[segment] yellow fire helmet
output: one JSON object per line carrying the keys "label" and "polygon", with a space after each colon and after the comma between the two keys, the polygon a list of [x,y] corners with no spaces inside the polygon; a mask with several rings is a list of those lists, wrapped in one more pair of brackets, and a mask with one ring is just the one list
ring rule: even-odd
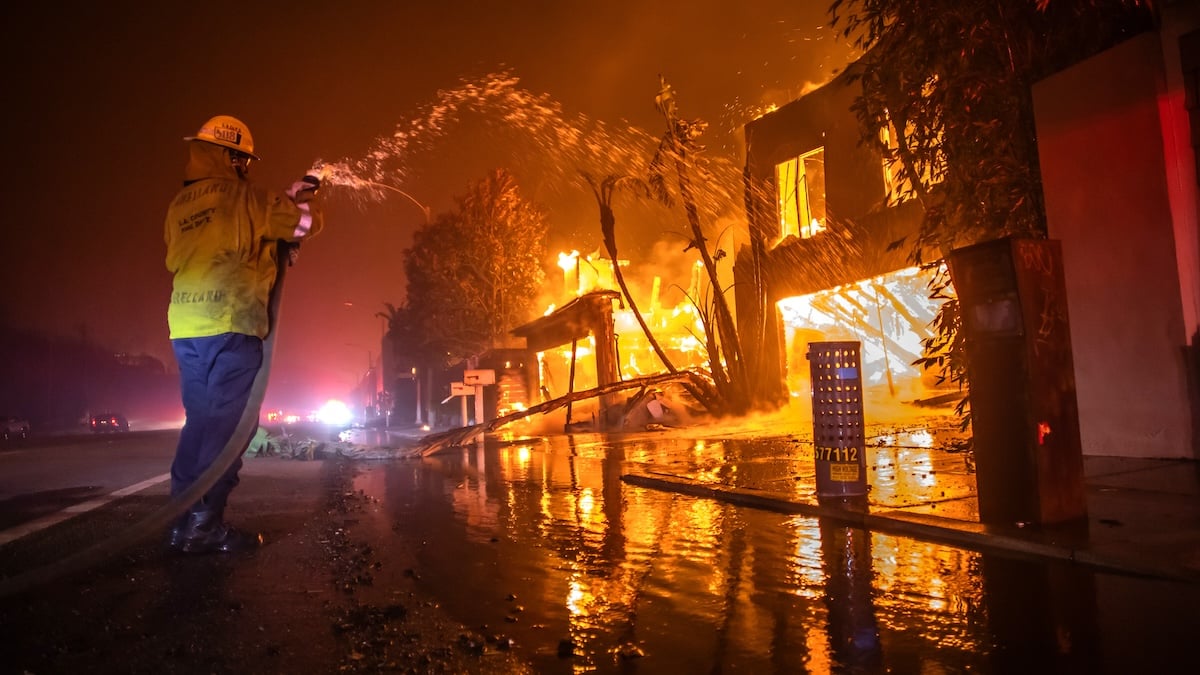
{"label": "yellow fire helmet", "polygon": [[231,116],[219,115],[210,119],[202,125],[195,135],[184,137],[185,141],[199,140],[211,143],[241,152],[256,160],[260,159],[253,151],[254,147],[253,140],[248,128],[243,122]]}

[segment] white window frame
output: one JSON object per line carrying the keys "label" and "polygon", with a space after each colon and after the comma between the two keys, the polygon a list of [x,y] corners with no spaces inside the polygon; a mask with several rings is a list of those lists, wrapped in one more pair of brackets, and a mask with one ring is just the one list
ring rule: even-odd
{"label": "white window frame", "polygon": [[806,239],[815,236],[827,228],[826,193],[824,175],[824,147],[822,146],[775,165],[776,193],[776,204],[779,227],[779,242],[791,237]]}

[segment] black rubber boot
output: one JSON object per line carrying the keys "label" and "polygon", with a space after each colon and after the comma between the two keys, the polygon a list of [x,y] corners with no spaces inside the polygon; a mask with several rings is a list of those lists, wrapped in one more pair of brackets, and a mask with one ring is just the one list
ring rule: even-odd
{"label": "black rubber boot", "polygon": [[169,549],[177,551],[181,549],[184,539],[184,534],[188,523],[189,517],[189,513],[184,513],[173,522],[167,533],[167,539],[166,544]]}
{"label": "black rubber boot", "polygon": [[196,508],[187,515],[187,520],[179,535],[177,549],[182,552],[192,554],[219,553],[233,553],[255,549],[261,541],[261,536],[247,534],[235,529],[223,522],[221,512],[205,508]]}

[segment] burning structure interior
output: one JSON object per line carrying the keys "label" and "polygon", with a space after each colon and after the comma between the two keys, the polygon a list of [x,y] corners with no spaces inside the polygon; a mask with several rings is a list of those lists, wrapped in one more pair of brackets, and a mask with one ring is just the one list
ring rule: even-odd
{"label": "burning structure interior", "polygon": [[[544,316],[512,330],[513,335],[525,340],[528,351],[536,358],[537,367],[529,390],[539,392],[538,399],[543,401],[575,392],[664,371],[664,367],[653,351],[630,307],[623,301],[615,280],[612,260],[573,253],[560,255],[560,266],[564,270],[562,296],[568,300],[560,307],[551,304]],[[693,266],[685,297],[675,306],[664,305],[662,292],[663,278],[657,275],[648,281],[648,288],[638,294],[639,310],[673,364],[680,368],[704,367],[706,354],[697,336],[704,330],[688,297],[697,297],[703,274],[698,266]],[[584,401],[567,407],[565,426],[581,424],[594,428],[615,428],[629,420],[615,414],[624,397],[619,394],[608,394],[591,401]]]}

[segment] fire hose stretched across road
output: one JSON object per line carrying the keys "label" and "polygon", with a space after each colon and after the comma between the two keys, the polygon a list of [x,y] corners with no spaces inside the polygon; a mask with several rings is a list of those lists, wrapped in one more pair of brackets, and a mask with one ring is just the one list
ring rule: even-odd
{"label": "fire hose stretched across road", "polygon": [[233,434],[211,466],[188,488],[141,521],[110,538],[51,563],[7,579],[0,580],[0,597],[6,597],[30,590],[64,576],[77,573],[110,558],[136,543],[152,535],[163,535],[168,525],[202,497],[243,453],[256,429],[260,409],[265,396],[273,355],[286,268],[289,264],[289,244],[280,241],[277,252],[277,275],[268,303],[269,329],[263,344],[262,364],[253,382],[249,398]]}

